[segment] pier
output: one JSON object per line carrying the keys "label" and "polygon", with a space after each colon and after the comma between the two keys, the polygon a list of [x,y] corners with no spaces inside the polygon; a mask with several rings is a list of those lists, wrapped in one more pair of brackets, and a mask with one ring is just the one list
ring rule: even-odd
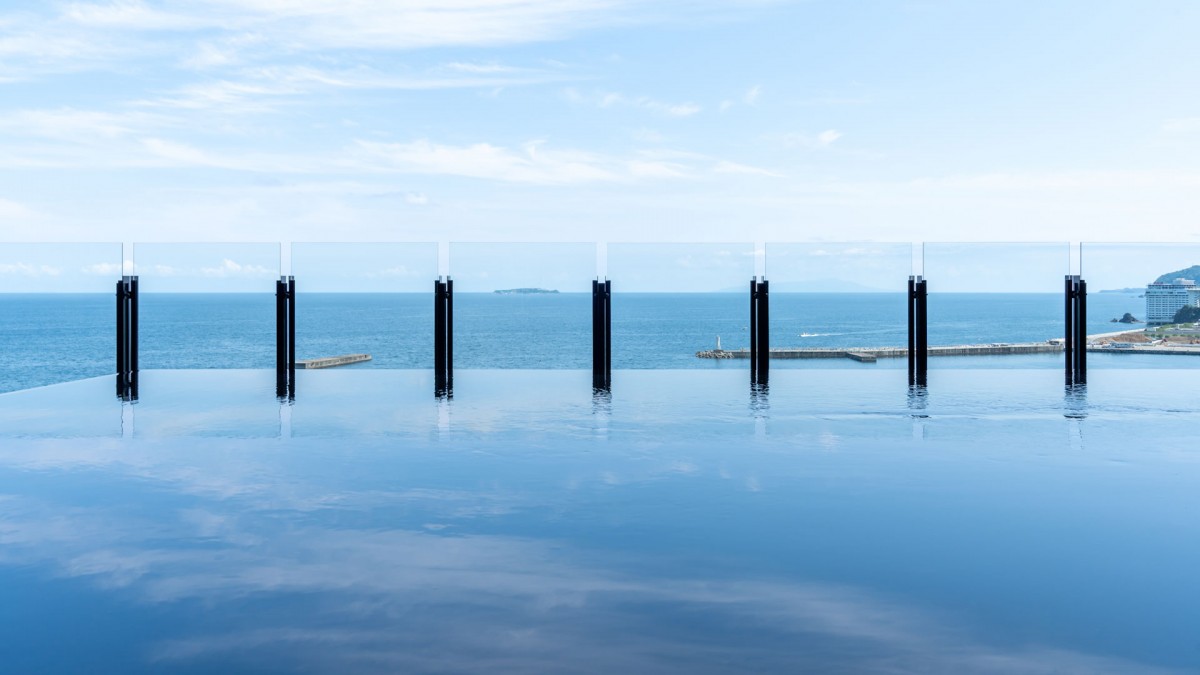
{"label": "pier", "polygon": [[369,361],[373,358],[368,354],[350,354],[346,355],[296,361],[296,367],[302,369],[320,369],[347,365]]}

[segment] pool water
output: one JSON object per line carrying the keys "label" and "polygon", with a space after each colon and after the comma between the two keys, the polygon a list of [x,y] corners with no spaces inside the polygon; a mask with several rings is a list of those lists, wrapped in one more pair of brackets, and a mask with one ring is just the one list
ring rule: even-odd
{"label": "pool water", "polygon": [[1068,389],[1052,370],[934,370],[924,392],[909,392],[902,369],[773,371],[769,389],[751,388],[744,371],[615,371],[611,395],[593,393],[587,371],[458,371],[453,400],[435,399],[430,371],[300,371],[295,402],[276,401],[272,371],[144,371],[137,404],[120,402],[110,376],[0,395],[0,631],[0,660],[8,672],[600,672],[1063,673],[1194,672],[1200,665],[1200,585],[1193,581],[1200,564],[1200,455],[1193,440],[1200,410],[1186,370],[1095,370],[1086,388]]}

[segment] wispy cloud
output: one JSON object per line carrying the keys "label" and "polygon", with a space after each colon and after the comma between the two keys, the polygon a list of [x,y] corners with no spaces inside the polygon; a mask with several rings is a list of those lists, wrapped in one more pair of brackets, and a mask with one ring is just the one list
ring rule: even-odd
{"label": "wispy cloud", "polygon": [[767,136],[767,140],[777,141],[787,147],[796,147],[817,149],[830,147],[844,135],[835,129],[828,129],[814,135],[801,133],[791,133]]}
{"label": "wispy cloud", "polygon": [[601,92],[584,93],[574,88],[568,88],[563,92],[568,101],[578,104],[587,104],[602,108],[629,107],[644,109],[668,117],[690,117],[702,111],[702,106],[691,102],[668,103],[645,96],[630,96],[617,92]]}
{"label": "wispy cloud", "polygon": [[0,274],[35,278],[38,277],[55,277],[61,275],[63,268],[42,264],[35,264],[20,262],[14,263],[0,263]]}
{"label": "wispy cloud", "polygon": [[204,267],[199,270],[201,276],[212,278],[270,278],[276,275],[276,271],[257,265],[240,263],[227,258],[222,260],[221,264],[213,267]]}
{"label": "wispy cloud", "polygon": [[621,178],[620,167],[614,162],[600,155],[580,151],[551,149],[538,142],[530,142],[516,150],[486,143],[461,146],[443,145],[424,140],[408,143],[386,143],[358,141],[364,163],[385,169],[418,173],[449,175],[523,183],[551,185],[617,180]]}
{"label": "wispy cloud", "polygon": [[707,175],[735,173],[766,176],[778,176],[769,170],[694,153],[657,149],[639,151],[628,156],[554,148],[541,141],[528,142],[516,149],[485,143],[460,146],[439,144],[426,140],[403,143],[383,143],[359,140],[357,144],[360,154],[355,160],[360,168],[440,175],[449,175],[490,180],[551,186],[603,182],[623,182],[641,179],[698,179]]}
{"label": "wispy cloud", "polygon": [[[341,52],[339,60],[354,54],[400,53],[429,48],[500,46],[558,40],[608,25],[665,20],[644,0],[508,0],[500,4],[475,0],[417,0],[389,3],[355,0],[202,0],[187,3],[141,0],[116,0],[47,4],[18,12],[0,10],[0,82],[34,78],[47,74],[105,69],[117,63],[152,62],[201,71],[241,64],[294,62],[333,51]],[[461,61],[462,73],[500,76],[502,65]]]}

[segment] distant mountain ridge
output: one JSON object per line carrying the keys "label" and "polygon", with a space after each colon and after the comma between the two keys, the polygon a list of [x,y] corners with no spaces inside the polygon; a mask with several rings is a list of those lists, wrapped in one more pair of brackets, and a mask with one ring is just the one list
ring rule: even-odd
{"label": "distant mountain ridge", "polygon": [[1185,269],[1164,274],[1157,278],[1154,283],[1169,283],[1181,278],[1200,281],[1200,265],[1194,265]]}

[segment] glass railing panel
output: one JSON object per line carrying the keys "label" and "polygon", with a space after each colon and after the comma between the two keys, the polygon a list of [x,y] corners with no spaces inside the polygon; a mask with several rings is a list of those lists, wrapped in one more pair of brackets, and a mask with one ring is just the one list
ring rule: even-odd
{"label": "glass railing panel", "polygon": [[1093,349],[1089,351],[1088,368],[1167,368],[1200,367],[1200,305],[1200,243],[1082,243],[1080,257],[1081,275],[1088,285],[1088,331]]}
{"label": "glass railing panel", "polygon": [[755,247],[751,243],[655,244],[607,244],[606,269],[613,286],[612,305],[612,356],[614,368],[749,368],[747,359],[716,359],[698,358],[696,353],[715,349],[719,337],[722,350],[749,349],[750,281],[755,275]]}
{"label": "glass railing panel", "polygon": [[368,354],[372,360],[348,366],[355,368],[431,368],[433,364],[433,286],[438,270],[438,247],[436,243],[298,243],[290,245],[291,274],[296,277],[297,293],[296,316],[296,352],[299,360],[354,354]]}
{"label": "glass railing panel", "polygon": [[276,244],[215,243],[182,244],[134,244],[133,264],[140,284],[140,365],[142,369],[273,368],[275,363],[275,282],[280,275],[280,246]]}
{"label": "glass railing panel", "polygon": [[583,369],[591,367],[591,284],[596,275],[596,245],[589,243],[451,243],[449,250],[449,271],[454,283],[454,368],[477,368]]}
{"label": "glass railing panel", "polygon": [[115,287],[121,276],[122,248],[120,244],[2,243],[0,247],[0,393],[115,373]]}
{"label": "glass railing panel", "polygon": [[[771,367],[859,367],[859,363],[847,358],[815,358],[825,354],[809,350],[878,350],[882,353],[896,353],[884,350],[907,347],[907,282],[912,270],[912,245],[908,243],[768,243],[765,247],[765,271],[770,284],[770,342],[773,350],[787,350],[789,358],[774,358]],[[877,366],[907,367],[905,358],[879,358]]]}
{"label": "glass railing panel", "polygon": [[[1070,245],[1066,243],[925,243],[923,247],[923,275],[928,281],[929,343],[931,347],[968,345],[994,347],[993,351],[980,355],[931,358],[929,367],[1009,367],[1013,368],[1064,367],[1061,346],[1050,343],[1064,336],[1064,278],[1070,271]],[[1039,345],[1021,350],[1040,350],[1033,353],[1012,354],[1011,345]]]}

